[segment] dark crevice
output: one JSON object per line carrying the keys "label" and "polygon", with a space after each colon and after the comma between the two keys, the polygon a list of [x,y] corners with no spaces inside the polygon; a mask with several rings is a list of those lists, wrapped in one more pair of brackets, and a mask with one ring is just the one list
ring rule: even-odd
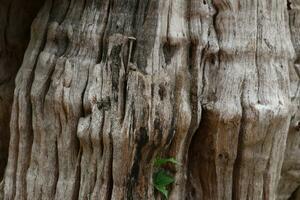
{"label": "dark crevice", "polygon": [[163,51],[166,63],[168,66],[171,63],[172,59],[179,47],[178,47],[174,45],[172,45],[168,42],[167,42],[165,43],[164,43],[163,47]]}
{"label": "dark crevice", "polygon": [[82,149],[83,148],[79,147],[78,156],[77,155],[76,170],[75,172],[76,174],[77,179],[76,177],[75,187],[74,190],[73,197],[70,198],[76,200],[77,200],[79,196],[81,175],[81,163],[82,153]]}
{"label": "dark crevice", "polygon": [[127,87],[128,81],[126,76],[123,78],[126,80],[122,80],[123,82],[123,88],[121,88],[122,90],[123,95],[123,99],[121,100],[123,104],[122,106],[121,115],[122,113],[121,118],[121,122],[122,124],[125,117],[126,111],[126,102],[128,94],[127,91]]}
{"label": "dark crevice", "polygon": [[287,0],[287,9],[289,10],[293,9],[291,7],[291,1],[289,0]]}
{"label": "dark crevice", "polygon": [[300,185],[293,193],[289,199],[287,200],[299,200],[300,194]]}
{"label": "dark crevice", "polygon": [[212,136],[209,133],[209,129],[211,124],[209,124],[207,111],[203,109],[200,124],[192,138],[191,143],[189,147],[188,158],[188,176],[187,193],[187,197],[193,197],[190,199],[200,199],[203,194],[209,193],[209,189],[207,186],[211,180],[207,180],[206,181],[207,177],[203,177],[203,173],[202,170],[206,167],[211,167],[210,171],[214,171],[215,166],[209,164],[212,158],[215,153],[214,149],[211,149],[209,145],[211,145],[210,141]]}
{"label": "dark crevice", "polygon": [[90,76],[89,78],[90,72],[90,68],[88,68],[87,73],[87,77],[85,85],[81,94],[81,107],[83,116],[88,116],[91,112],[91,110],[85,110],[84,103],[84,96],[89,94],[86,94],[88,91],[87,92],[89,80]]}
{"label": "dark crevice", "polygon": [[[109,162],[110,162],[108,167],[110,167],[108,178],[110,180],[108,181],[107,198],[108,200],[112,198],[113,188],[113,170],[112,172],[113,166],[113,150],[114,152],[113,143],[113,139],[112,132],[109,133],[109,139],[110,137],[109,142],[110,140],[109,147],[109,152],[111,152],[110,156],[109,157]],[[105,113],[103,116],[103,119],[105,119]],[[112,127],[109,129],[112,130]],[[104,121],[103,123],[105,123]]]}
{"label": "dark crevice", "polygon": [[133,190],[137,182],[139,176],[140,170],[140,162],[142,158],[142,150],[145,145],[149,142],[148,130],[144,127],[142,127],[137,131],[140,133],[136,134],[140,137],[136,138],[135,144],[136,143],[135,155],[133,165],[128,179],[127,188],[127,198],[130,200],[131,200],[135,199],[133,194]]}
{"label": "dark crevice", "polygon": [[[56,177],[55,181],[57,184],[59,177],[59,172],[58,168],[59,170],[59,166],[58,159],[59,161],[58,148],[58,142],[57,144],[58,139],[56,137],[55,144],[55,158],[56,162],[55,165],[55,174],[56,172],[55,177]],[[55,185],[54,190],[54,195],[56,192],[57,188]],[[60,123],[60,127],[61,129],[61,125]]]}
{"label": "dark crevice", "polygon": [[240,98],[241,102],[242,114],[240,122],[241,125],[240,126],[238,134],[238,139],[237,152],[236,154],[237,156],[234,162],[233,166],[232,181],[233,179],[232,190],[232,194],[233,200],[237,200],[240,198],[236,196],[236,191],[238,191],[237,187],[239,187],[239,182],[238,182],[240,179],[239,175],[239,171],[241,163],[242,150],[244,149],[243,142],[243,138],[244,128],[243,124],[245,124],[246,118],[245,120],[246,115],[245,110],[246,104],[245,106],[242,100],[243,98],[244,100],[245,82],[245,77],[240,88],[241,92]]}
{"label": "dark crevice", "polygon": [[167,95],[167,90],[164,84],[162,83],[160,83],[159,86],[159,90],[158,91],[160,98],[160,99],[162,102]]}
{"label": "dark crevice", "polygon": [[11,11],[13,1],[10,1],[7,11],[6,16],[6,22],[4,26],[5,26],[4,29],[5,33],[4,31],[4,41],[5,49],[8,48],[9,44],[8,42],[8,38],[7,34],[8,35],[7,33],[9,25],[9,22]]}
{"label": "dark crevice", "polygon": [[[234,163],[233,167],[233,171],[232,175],[233,179],[232,190],[232,199],[234,200],[238,200],[239,198],[239,197],[235,195],[237,195],[236,191],[238,191],[237,187],[239,187],[238,179],[239,180],[240,180],[239,173],[239,171],[241,163],[241,158],[243,146],[243,127],[241,127],[239,132],[238,141],[237,153],[237,157]],[[244,118],[244,112],[242,115],[241,124],[243,124]]]}

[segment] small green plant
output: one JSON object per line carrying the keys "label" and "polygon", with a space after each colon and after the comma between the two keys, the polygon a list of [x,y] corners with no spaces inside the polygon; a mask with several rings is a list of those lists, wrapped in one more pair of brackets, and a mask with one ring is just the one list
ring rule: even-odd
{"label": "small green plant", "polygon": [[169,191],[169,187],[175,180],[174,178],[169,171],[163,168],[163,165],[168,164],[174,164],[178,165],[179,163],[173,158],[157,158],[154,163],[155,169],[153,176],[153,180],[154,188],[159,192],[166,198],[164,199],[168,199]]}

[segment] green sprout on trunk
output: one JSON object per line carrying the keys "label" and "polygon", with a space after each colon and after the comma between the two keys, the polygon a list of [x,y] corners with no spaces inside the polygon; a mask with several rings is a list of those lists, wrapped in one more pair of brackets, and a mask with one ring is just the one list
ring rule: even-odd
{"label": "green sprout on trunk", "polygon": [[155,190],[156,190],[162,194],[165,198],[166,199],[168,199],[169,193],[169,187],[175,180],[173,176],[172,176],[170,172],[163,168],[163,165],[169,164],[178,165],[180,164],[173,158],[157,158],[154,163],[155,169],[155,171],[153,175],[153,181]]}

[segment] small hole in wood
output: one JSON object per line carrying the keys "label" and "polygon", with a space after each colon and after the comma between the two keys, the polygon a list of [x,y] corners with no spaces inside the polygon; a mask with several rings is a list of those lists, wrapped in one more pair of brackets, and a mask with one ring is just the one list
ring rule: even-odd
{"label": "small hole in wood", "polygon": [[165,59],[167,65],[170,64],[172,59],[178,48],[176,45],[172,45],[168,42],[166,42],[163,46],[163,52]]}
{"label": "small hole in wood", "polygon": [[160,98],[160,100],[163,100],[167,94],[167,92],[165,86],[161,83],[159,86],[159,91],[158,91]]}
{"label": "small hole in wood", "polygon": [[213,56],[211,59],[211,64],[214,65],[215,65],[215,58]]}
{"label": "small hole in wood", "polygon": [[219,159],[223,161],[227,161],[229,158],[229,154],[226,152],[222,153],[221,152],[218,156]]}

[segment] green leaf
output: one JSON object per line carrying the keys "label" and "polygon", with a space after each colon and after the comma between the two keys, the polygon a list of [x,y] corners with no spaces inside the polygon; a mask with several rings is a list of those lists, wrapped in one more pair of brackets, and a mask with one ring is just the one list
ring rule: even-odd
{"label": "green leaf", "polygon": [[174,182],[175,181],[174,178],[169,175],[164,171],[162,170],[160,170],[154,174],[154,185],[165,186],[166,186]]}
{"label": "green leaf", "polygon": [[154,165],[156,166],[160,166],[165,164],[170,163],[174,164],[179,165],[179,162],[174,158],[157,158],[155,161]]}
{"label": "green leaf", "polygon": [[154,184],[155,189],[156,189],[163,194],[166,199],[168,198],[168,191],[165,186],[155,185]]}
{"label": "green leaf", "polygon": [[155,189],[162,193],[165,197],[167,200],[168,196],[168,193],[167,186],[174,182],[175,181],[174,178],[167,174],[167,172],[161,169],[159,171],[155,173],[153,178],[154,180],[154,185]]}
{"label": "green leaf", "polygon": [[167,187],[175,181],[174,177],[170,176],[168,172],[169,171],[167,171],[160,167],[162,166],[161,165],[169,164],[167,163],[179,165],[175,158],[157,158],[154,164],[156,167],[155,173],[153,175],[153,184],[155,189],[159,192],[160,192],[167,200],[169,191],[168,192],[169,187]]}

